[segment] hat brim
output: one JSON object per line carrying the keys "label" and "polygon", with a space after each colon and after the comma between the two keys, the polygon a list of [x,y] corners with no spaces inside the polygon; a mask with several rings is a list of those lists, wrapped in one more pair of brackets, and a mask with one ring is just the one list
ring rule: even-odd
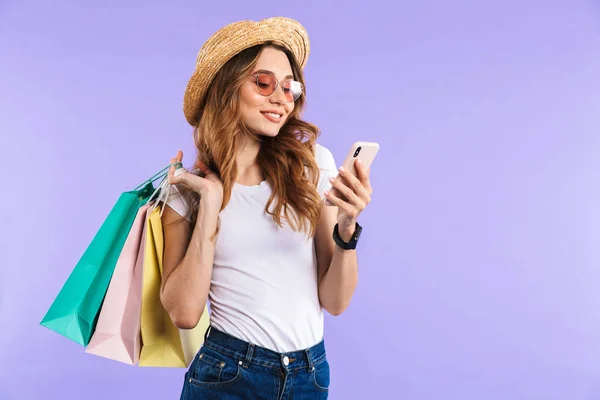
{"label": "hat brim", "polygon": [[220,29],[207,40],[198,53],[195,70],[188,82],[184,96],[183,107],[186,120],[193,126],[197,125],[201,108],[207,90],[218,71],[234,56],[245,49],[268,42],[272,42],[289,49],[302,69],[306,66],[310,50],[309,38],[305,29],[299,22],[292,19],[283,17],[276,17],[257,21],[241,21],[232,23]]}

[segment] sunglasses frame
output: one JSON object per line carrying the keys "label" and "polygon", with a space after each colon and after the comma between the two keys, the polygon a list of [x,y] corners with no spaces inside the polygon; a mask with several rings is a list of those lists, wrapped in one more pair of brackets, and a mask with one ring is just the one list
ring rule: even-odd
{"label": "sunglasses frame", "polygon": [[[280,81],[273,75],[266,72],[258,72],[249,76],[255,78],[255,83],[258,91],[262,96],[267,97],[271,96],[277,89],[281,87]],[[276,81],[276,85],[271,94],[266,95],[261,92],[261,88],[259,86],[259,77],[262,73],[262,75],[267,75],[271,77]],[[298,83],[301,87],[301,91],[299,95],[293,101],[288,101],[286,97],[286,103],[293,103],[299,99],[304,93],[304,85],[300,82],[293,79],[287,79],[282,82],[286,82],[290,81]]]}

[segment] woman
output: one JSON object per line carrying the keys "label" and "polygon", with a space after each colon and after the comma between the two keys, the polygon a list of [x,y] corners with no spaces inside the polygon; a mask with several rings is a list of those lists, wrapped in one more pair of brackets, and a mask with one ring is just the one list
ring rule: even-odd
{"label": "woman", "polygon": [[[188,369],[181,399],[314,399],[327,398],[330,374],[323,339],[323,308],[333,315],[341,314],[349,304],[357,283],[358,268],[355,247],[360,228],[356,219],[370,201],[371,189],[367,171],[358,164],[359,177],[337,170],[331,152],[315,143],[318,132],[317,127],[299,119],[305,104],[303,68],[309,53],[309,43],[305,30],[298,22],[285,18],[272,18],[256,22],[244,21],[228,25],[213,35],[200,50],[195,71],[188,85],[184,101],[185,118],[194,127],[198,172],[175,173],[175,165],[169,172],[170,184],[184,186],[197,196],[192,208],[186,209],[181,202],[167,201],[163,216],[165,242],[163,283],[161,291],[161,302],[178,329],[189,329],[196,326],[209,299],[211,324],[202,347]],[[172,164],[181,164],[183,154],[179,151]],[[334,206],[325,205],[325,198]]]}

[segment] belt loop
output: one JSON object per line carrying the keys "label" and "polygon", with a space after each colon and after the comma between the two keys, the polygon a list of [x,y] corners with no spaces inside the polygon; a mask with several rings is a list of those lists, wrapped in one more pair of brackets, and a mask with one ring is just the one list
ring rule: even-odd
{"label": "belt loop", "polygon": [[312,372],[314,369],[314,367],[312,357],[310,351],[310,349],[306,349],[305,352],[307,358],[308,364],[308,372]]}
{"label": "belt loop", "polygon": [[210,323],[206,330],[204,336],[204,342],[206,342],[207,338],[208,338],[211,327]]}
{"label": "belt loop", "polygon": [[249,365],[251,361],[255,345],[253,344],[249,344],[248,346],[246,355],[244,360],[243,365],[244,368],[248,368]]}

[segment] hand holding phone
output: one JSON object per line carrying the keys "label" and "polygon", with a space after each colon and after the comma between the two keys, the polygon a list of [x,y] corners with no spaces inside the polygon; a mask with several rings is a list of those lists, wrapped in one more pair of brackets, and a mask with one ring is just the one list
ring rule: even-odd
{"label": "hand holding phone", "polygon": [[[377,154],[379,149],[379,144],[374,142],[355,142],[348,153],[342,165],[349,173],[358,178],[358,174],[355,165],[357,159],[361,160],[362,164],[367,171],[369,169]],[[335,196],[347,201],[339,192],[337,189],[333,188],[332,192]],[[328,200],[326,200],[326,205],[330,206],[334,205]]]}

